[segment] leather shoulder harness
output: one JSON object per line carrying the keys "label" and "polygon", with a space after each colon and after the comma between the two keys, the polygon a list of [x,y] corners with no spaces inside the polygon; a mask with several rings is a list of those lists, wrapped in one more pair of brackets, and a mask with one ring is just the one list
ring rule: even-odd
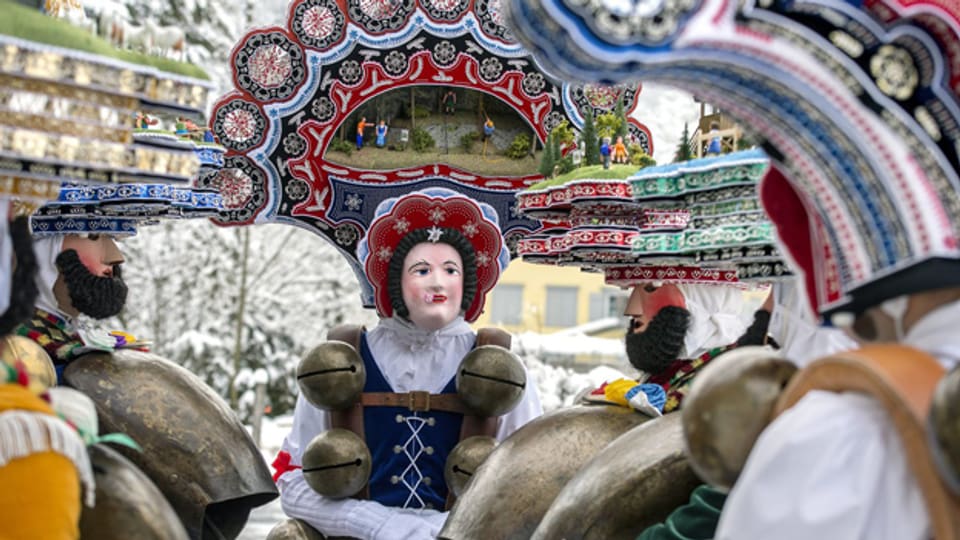
{"label": "leather shoulder harness", "polygon": [[836,392],[853,391],[866,394],[874,398],[884,407],[895,427],[904,449],[908,464],[921,489],[931,521],[935,539],[960,539],[960,500],[950,492],[939,475],[931,456],[930,442],[926,430],[926,419],[937,383],[945,374],[945,370],[934,357],[916,349],[899,345],[877,345],[834,355],[815,361],[795,376],[780,397],[774,412],[774,418],[798,402],[810,390],[823,390]]}

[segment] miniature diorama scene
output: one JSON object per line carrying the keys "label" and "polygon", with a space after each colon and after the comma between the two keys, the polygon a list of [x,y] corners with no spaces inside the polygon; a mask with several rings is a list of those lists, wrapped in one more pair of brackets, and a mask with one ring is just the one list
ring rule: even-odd
{"label": "miniature diorama scene", "polygon": [[0,533],[2,539],[313,540],[788,539],[918,540],[960,538],[960,159],[960,7],[935,0],[852,2],[655,2],[308,0],[155,2],[144,0],[0,0]]}
{"label": "miniature diorama scene", "polygon": [[[442,162],[467,171],[499,175],[516,175],[528,173],[543,151],[536,132],[522,116],[498,98],[476,90],[448,87],[428,86],[397,89],[376,97],[346,119],[339,130],[338,136],[328,148],[326,157],[332,162],[347,165],[361,165],[374,169],[394,169]],[[360,152],[366,148],[372,152]]]}

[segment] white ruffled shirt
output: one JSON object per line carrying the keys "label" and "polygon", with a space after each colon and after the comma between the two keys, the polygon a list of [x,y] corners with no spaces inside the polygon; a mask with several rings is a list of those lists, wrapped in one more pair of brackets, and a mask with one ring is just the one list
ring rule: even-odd
{"label": "white ruffled shirt", "polygon": [[780,345],[780,353],[784,358],[793,362],[800,368],[804,367],[814,360],[832,354],[857,347],[857,343],[841,329],[820,326],[812,311],[803,285],[798,279],[786,282],[779,282],[773,285],[774,304],[767,333]]}
{"label": "white ruffled shirt", "polygon": [[[814,391],[803,397],[796,405],[779,417],[761,434],[724,506],[715,538],[719,540],[748,539],[806,540],[811,539],[875,540],[925,540],[931,537],[930,523],[920,490],[907,464],[901,442],[885,411],[876,401],[862,394]],[[960,314],[960,302],[954,302],[931,312],[910,329],[902,342],[933,355],[949,370],[960,361],[960,335],[956,330]]]}
{"label": "white ruffled shirt", "polygon": [[700,284],[679,284],[678,288],[683,293],[687,309],[691,314],[689,327],[686,333],[681,358],[695,359],[713,348],[730,345],[740,338],[750,325],[754,313],[744,313],[744,300],[743,289],[726,285]]}
{"label": "white ruffled shirt", "polygon": [[[376,364],[395,392],[424,391],[439,393],[455,375],[461,360],[474,346],[476,335],[462,317],[439,330],[431,332],[420,330],[408,322],[392,318],[383,320],[366,335],[368,346]],[[448,514],[434,510],[407,510],[385,506],[374,501],[350,499],[336,500],[326,498],[313,491],[307,484],[299,468],[283,474],[278,480],[283,510],[289,516],[303,520],[327,536],[344,536],[367,540],[407,540],[436,538]],[[297,400],[292,431],[284,440],[281,450],[290,453],[292,465],[301,465],[302,452],[315,436],[331,427],[329,413],[311,405],[300,395]],[[526,391],[520,403],[510,412],[499,418],[496,439],[502,440],[526,423],[543,413],[535,387],[528,371]]]}

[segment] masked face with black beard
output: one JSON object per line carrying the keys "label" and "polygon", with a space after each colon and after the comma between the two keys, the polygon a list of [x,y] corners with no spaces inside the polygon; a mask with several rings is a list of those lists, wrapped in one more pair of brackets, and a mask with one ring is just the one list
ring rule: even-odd
{"label": "masked face with black beard", "polygon": [[121,277],[121,264],[112,264],[112,274],[108,276],[98,276],[92,273],[82,262],[76,250],[72,249],[66,249],[57,256],[56,263],[67,289],[72,306],[78,311],[96,319],[104,319],[118,314],[123,308],[127,294],[127,287]]}
{"label": "masked face with black beard", "polygon": [[8,308],[0,317],[0,337],[10,334],[16,326],[25,321],[33,312],[38,294],[38,289],[34,279],[38,265],[34,251],[28,217],[20,216],[10,223],[9,228],[15,262],[11,282],[11,294]]}
{"label": "masked face with black beard", "polygon": [[685,336],[690,324],[691,314],[687,309],[675,306],[665,306],[651,319],[644,330],[636,333],[631,327],[626,333],[626,353],[631,364],[636,368],[652,375],[657,375],[669,367],[671,363],[678,359],[683,347]]}

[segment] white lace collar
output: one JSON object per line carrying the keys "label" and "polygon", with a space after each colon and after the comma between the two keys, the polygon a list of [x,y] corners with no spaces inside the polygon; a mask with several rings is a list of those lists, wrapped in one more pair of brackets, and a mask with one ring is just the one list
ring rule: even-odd
{"label": "white lace collar", "polygon": [[379,327],[392,334],[392,339],[397,346],[413,351],[419,351],[442,345],[446,338],[461,336],[474,332],[461,316],[442,328],[434,331],[429,331],[418,328],[410,322],[398,317],[394,317],[381,320]]}

